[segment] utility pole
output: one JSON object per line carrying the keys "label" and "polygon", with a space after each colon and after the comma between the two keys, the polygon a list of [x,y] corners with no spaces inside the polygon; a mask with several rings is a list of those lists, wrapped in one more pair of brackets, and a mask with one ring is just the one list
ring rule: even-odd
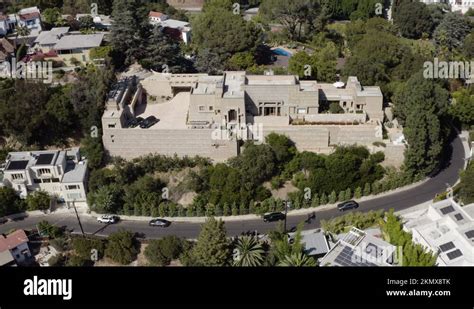
{"label": "utility pole", "polygon": [[285,212],[284,225],[284,231],[285,235],[287,231],[287,216],[288,208],[291,207],[291,202],[289,201],[284,201]]}
{"label": "utility pole", "polygon": [[73,205],[77,219],[82,233],[82,236],[85,237],[84,231],[81,223],[80,218],[78,214],[77,209],[75,203],[75,199],[73,202]]}

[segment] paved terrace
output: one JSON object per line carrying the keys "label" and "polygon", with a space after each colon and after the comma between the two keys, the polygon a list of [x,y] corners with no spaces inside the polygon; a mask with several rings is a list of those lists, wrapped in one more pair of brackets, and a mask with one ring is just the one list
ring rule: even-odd
{"label": "paved terrace", "polygon": [[[176,95],[173,99],[165,103],[145,104],[137,105],[135,111],[137,116],[144,118],[152,115],[159,119],[160,121],[149,129],[187,129],[186,120],[189,107],[190,95],[189,93],[181,92]],[[136,129],[141,129],[138,126]]]}

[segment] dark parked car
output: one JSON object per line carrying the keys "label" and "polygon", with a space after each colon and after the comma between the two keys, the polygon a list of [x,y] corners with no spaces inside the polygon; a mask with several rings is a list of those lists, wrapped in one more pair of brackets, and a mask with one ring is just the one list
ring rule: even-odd
{"label": "dark parked car", "polygon": [[158,219],[152,219],[149,223],[150,226],[167,227],[171,224],[171,222],[164,219],[156,218]]}
{"label": "dark parked car", "polygon": [[134,128],[141,124],[144,120],[142,117],[137,117],[133,119],[132,119],[127,123],[127,127],[132,128]]}
{"label": "dark parked car", "polygon": [[265,214],[263,217],[264,222],[271,222],[283,220],[285,219],[285,214],[280,212],[272,212],[274,213]]}
{"label": "dark parked car", "polygon": [[352,200],[348,201],[346,201],[337,205],[337,207],[339,211],[343,211],[353,209],[355,209],[359,207],[359,204],[356,202]]}
{"label": "dark parked car", "polygon": [[155,124],[159,122],[159,121],[156,117],[152,116],[150,116],[148,117],[139,124],[140,128],[144,129],[149,128]]}

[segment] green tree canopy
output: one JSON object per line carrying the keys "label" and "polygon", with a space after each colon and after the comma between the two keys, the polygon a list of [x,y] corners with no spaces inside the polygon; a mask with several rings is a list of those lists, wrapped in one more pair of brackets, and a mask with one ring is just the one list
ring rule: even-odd
{"label": "green tree canopy", "polygon": [[105,251],[105,255],[110,258],[114,261],[124,265],[129,264],[134,260],[135,260],[138,252],[136,240],[132,232],[121,229],[117,232],[110,234],[108,238],[108,242]]}
{"label": "green tree canopy", "polygon": [[223,222],[212,217],[207,219],[206,223],[203,225],[196,244],[192,250],[191,255],[194,266],[224,266],[229,264],[230,250],[229,243],[226,237],[226,230]]}

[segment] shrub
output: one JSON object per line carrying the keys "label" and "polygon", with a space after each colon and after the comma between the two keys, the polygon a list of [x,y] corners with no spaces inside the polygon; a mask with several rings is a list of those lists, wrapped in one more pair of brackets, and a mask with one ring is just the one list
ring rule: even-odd
{"label": "shrub", "polygon": [[325,205],[329,202],[328,201],[326,193],[323,193],[320,200],[320,205]]}
{"label": "shrub", "polygon": [[377,147],[386,147],[386,144],[382,142],[378,141],[374,142],[373,141],[373,145]]}
{"label": "shrub", "polygon": [[237,216],[239,213],[239,209],[238,209],[236,204],[235,203],[232,207],[232,216]]}
{"label": "shrub", "polygon": [[[105,246],[105,242],[100,239],[80,237],[74,237],[72,243],[75,254],[83,259],[94,260],[97,258],[97,260],[101,259],[104,255]],[[93,256],[97,252],[97,257]]]}
{"label": "shrub", "polygon": [[105,251],[105,255],[110,258],[114,261],[123,264],[130,264],[136,258],[138,251],[136,240],[133,233],[123,230],[121,230],[112,234],[108,237],[108,243]]}
{"label": "shrub", "polygon": [[50,208],[51,202],[51,198],[49,194],[47,192],[43,191],[37,191],[28,195],[26,201],[28,208],[28,210],[46,210]]}
{"label": "shrub", "polygon": [[352,193],[350,188],[349,188],[347,189],[346,189],[344,197],[345,197],[345,200],[350,200],[352,197]]}
{"label": "shrub", "polygon": [[370,211],[366,213],[359,212],[349,213],[343,216],[328,220],[321,220],[321,227],[326,231],[337,234],[344,232],[350,227],[355,227],[361,229],[366,229],[375,225],[379,223],[380,219],[384,217],[383,211]]}
{"label": "shrub", "polygon": [[59,252],[62,252],[66,250],[68,246],[67,241],[64,237],[60,237],[53,239],[49,242],[51,246]]}
{"label": "shrub", "polygon": [[311,207],[316,207],[320,205],[319,202],[320,204],[320,200],[317,194],[315,194],[311,202]]}
{"label": "shrub", "polygon": [[361,187],[357,187],[355,191],[354,197],[357,199],[360,199],[362,196],[362,191]]}
{"label": "shrub", "polygon": [[62,236],[63,234],[63,230],[55,225],[50,224],[48,221],[44,220],[42,221],[41,221],[37,224],[38,232],[40,235],[45,237],[52,238],[57,238]]}
{"label": "shrub", "polygon": [[345,191],[340,191],[338,197],[338,201],[342,202],[343,201],[345,200]]}
{"label": "shrub", "polygon": [[165,236],[164,238],[150,241],[150,242],[146,248],[144,253],[146,257],[151,265],[162,266],[169,265],[171,261],[178,258],[182,254],[185,247],[186,240],[181,239],[175,236]]}
{"label": "shrub", "polygon": [[53,256],[47,260],[48,264],[53,267],[57,267],[64,266],[66,260],[64,255],[62,254],[58,254],[54,256]]}
{"label": "shrub", "polygon": [[371,185],[368,183],[366,183],[364,187],[363,194],[365,196],[369,196],[371,192]]}

